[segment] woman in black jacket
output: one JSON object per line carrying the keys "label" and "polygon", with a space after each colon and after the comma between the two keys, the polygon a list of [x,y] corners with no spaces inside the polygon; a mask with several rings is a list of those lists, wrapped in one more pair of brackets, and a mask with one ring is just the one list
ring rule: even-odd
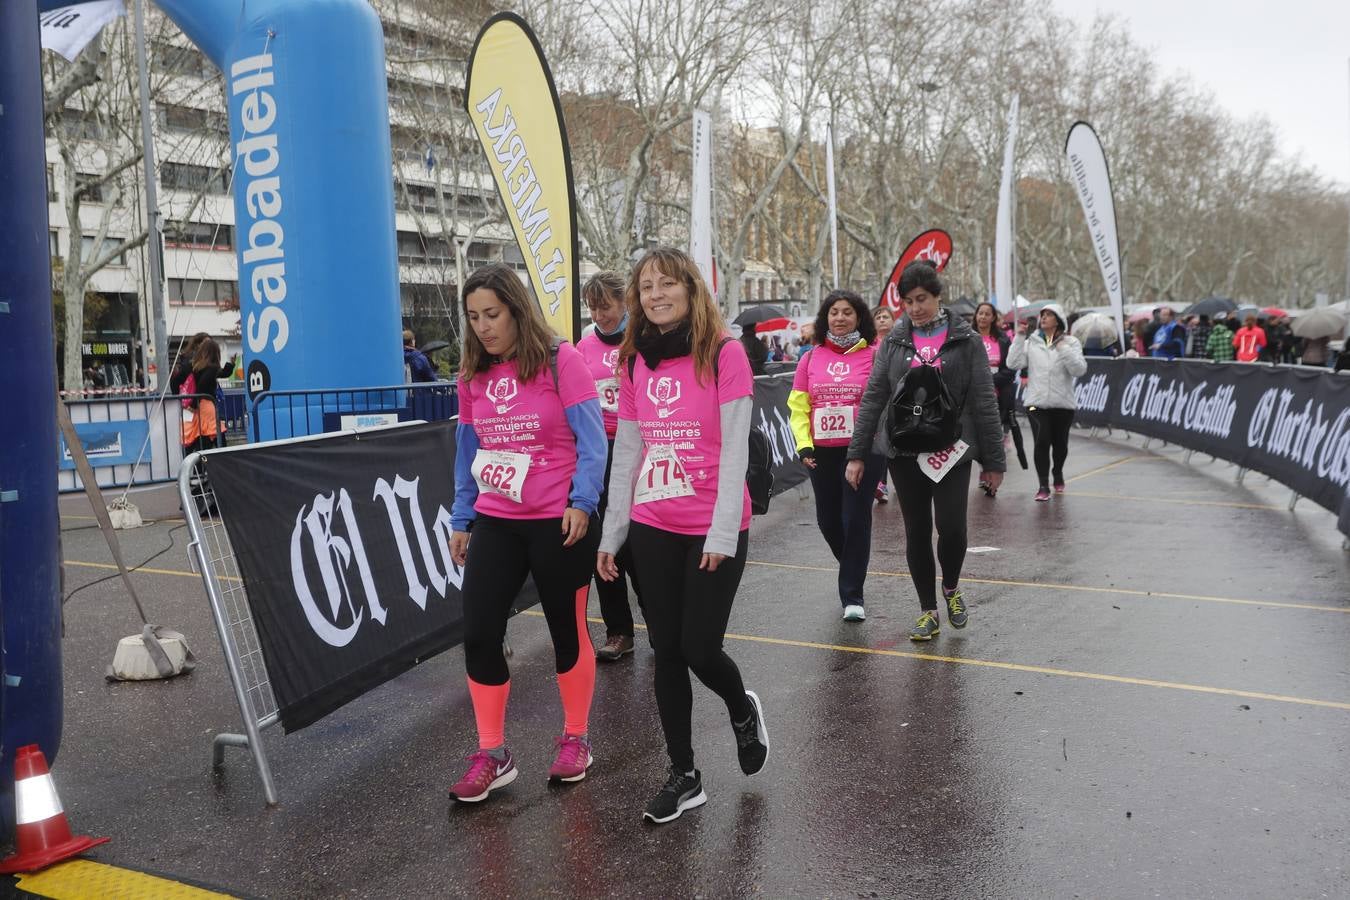
{"label": "woman in black jacket", "polygon": [[[936,524],[938,556],[949,623],[963,629],[969,617],[958,583],[967,545],[966,519],[972,460],[980,460],[984,481],[997,491],[1006,468],[999,415],[985,347],[961,317],[949,316],[940,303],[944,286],[931,262],[921,261],[907,265],[898,282],[906,313],[878,348],[847,453],[846,480],[856,489],[862,478],[865,458],[877,447],[886,454],[905,524],[907,560],[922,612],[908,636],[914,641],[927,641],[939,632],[932,536]],[[924,367],[936,369],[960,421],[959,437],[951,446],[916,452],[895,448],[890,441],[895,399],[903,395],[907,401],[922,402],[905,389],[910,376]],[[930,372],[918,375],[918,383],[931,379]]]}

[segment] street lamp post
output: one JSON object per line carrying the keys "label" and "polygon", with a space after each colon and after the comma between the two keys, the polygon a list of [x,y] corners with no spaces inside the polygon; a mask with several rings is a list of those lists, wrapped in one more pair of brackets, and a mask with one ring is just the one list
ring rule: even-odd
{"label": "street lamp post", "polygon": [[923,220],[918,227],[925,228],[932,227],[929,218],[929,185],[928,132],[929,128],[927,100],[929,94],[936,92],[942,86],[931,80],[924,80],[915,85],[922,93],[921,101],[920,170]]}

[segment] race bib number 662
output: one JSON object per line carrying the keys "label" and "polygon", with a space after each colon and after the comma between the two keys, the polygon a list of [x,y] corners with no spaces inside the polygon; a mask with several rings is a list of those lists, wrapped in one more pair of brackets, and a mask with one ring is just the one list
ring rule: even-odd
{"label": "race bib number 662", "polygon": [[522,503],[522,492],[530,464],[530,458],[528,454],[480,449],[475,456],[473,464],[473,473],[481,492],[498,494],[518,503]]}

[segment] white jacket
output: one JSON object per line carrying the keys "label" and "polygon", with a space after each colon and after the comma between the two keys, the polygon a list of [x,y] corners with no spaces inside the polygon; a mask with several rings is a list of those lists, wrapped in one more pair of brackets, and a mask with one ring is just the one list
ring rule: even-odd
{"label": "white jacket", "polygon": [[1018,370],[1024,368],[1028,369],[1028,380],[1023,400],[1024,406],[1060,409],[1077,409],[1074,380],[1086,372],[1087,366],[1079,340],[1066,332],[1057,337],[1053,344],[1047,344],[1043,332],[1037,330],[1029,336],[1019,335],[1014,338],[1007,355],[1006,364],[1009,369]]}

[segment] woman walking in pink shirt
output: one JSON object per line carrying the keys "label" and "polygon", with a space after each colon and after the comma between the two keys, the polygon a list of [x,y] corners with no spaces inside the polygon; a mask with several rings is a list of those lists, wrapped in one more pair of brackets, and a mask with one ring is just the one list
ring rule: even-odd
{"label": "woman walking in pink shirt", "polygon": [[463,567],[464,653],[480,745],[450,795],[460,802],[479,802],[518,777],[504,734],[510,672],[502,649],[509,611],[528,573],[533,578],[552,639],[565,723],[549,779],[561,782],[581,781],[592,762],[588,725],[596,668],[585,615],[598,529],[594,519],[605,467],[605,437],[595,384],[579,352],[552,334],[514,270],[498,263],[473,272],[463,287],[464,312],[468,322],[459,385],[460,409],[455,465],[455,499],[452,508],[450,550],[454,564]]}
{"label": "woman walking in pink shirt", "polygon": [[850,291],[838,290],[829,294],[821,305],[815,325],[816,345],[798,363],[788,404],[798,455],[809,471],[815,499],[817,523],[834,557],[839,563],[838,588],[844,621],[859,622],[865,620],[864,585],[870,554],[873,495],[884,472],[884,457],[877,449],[867,455],[862,481],[856,488],[846,483],[847,448],[853,433],[857,410],[872,367],[877,329],[863,298]]}
{"label": "woman walking in pink shirt", "polygon": [[597,571],[605,580],[619,577],[615,556],[627,539],[643,593],[644,611],[655,652],[655,693],[671,765],[666,782],[645,808],[645,820],[666,823],[707,801],[693,754],[691,672],[726,703],[743,772],[751,776],[763,768],[770,746],[758,695],[745,689],[739,669],[722,647],[731,608],[747,558],[751,507],[745,482],[754,381],[744,347],[730,336],[696,266],[687,254],[671,248],[649,249],[636,266],[627,293],[629,325],[619,358],[620,394],[611,476],[613,486],[597,559]]}

